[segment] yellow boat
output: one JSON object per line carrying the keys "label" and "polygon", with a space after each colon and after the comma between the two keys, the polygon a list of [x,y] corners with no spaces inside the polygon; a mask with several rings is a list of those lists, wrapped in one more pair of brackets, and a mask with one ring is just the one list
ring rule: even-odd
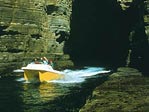
{"label": "yellow boat", "polygon": [[41,82],[53,80],[60,79],[63,77],[63,73],[59,71],[53,69],[50,65],[42,64],[28,64],[26,67],[22,67],[22,68],[24,71],[24,77],[26,81],[33,82]]}

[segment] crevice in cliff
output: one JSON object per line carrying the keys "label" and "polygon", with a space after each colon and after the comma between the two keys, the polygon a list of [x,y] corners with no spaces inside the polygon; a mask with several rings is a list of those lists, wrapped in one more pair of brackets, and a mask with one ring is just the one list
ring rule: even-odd
{"label": "crevice in cliff", "polygon": [[4,34],[5,31],[4,30],[9,27],[7,26],[0,26],[0,36],[4,35],[5,33]]}
{"label": "crevice in cliff", "polygon": [[7,51],[7,52],[12,53],[18,53],[23,52],[23,50],[19,49],[12,48],[8,48]]}
{"label": "crevice in cliff", "polygon": [[45,10],[47,14],[47,15],[51,15],[53,12],[58,10],[58,7],[54,5],[47,5],[45,6]]}
{"label": "crevice in cliff", "polygon": [[0,26],[0,31],[2,31],[7,28],[9,27],[7,26]]}
{"label": "crevice in cliff", "polygon": [[1,32],[0,35],[0,36],[5,35],[15,35],[22,34],[17,31],[8,30],[10,31],[0,31]]}
{"label": "crevice in cliff", "polygon": [[41,36],[43,35],[38,34],[32,34],[31,37],[37,40],[43,37]]}
{"label": "crevice in cliff", "polygon": [[57,42],[62,43],[63,41],[67,41],[69,37],[70,34],[64,31],[60,31],[55,33],[57,37],[58,36],[59,36],[56,40]]}
{"label": "crevice in cliff", "polygon": [[7,30],[8,26],[0,26],[0,36],[5,35],[15,35],[22,34],[20,32],[11,30]]}

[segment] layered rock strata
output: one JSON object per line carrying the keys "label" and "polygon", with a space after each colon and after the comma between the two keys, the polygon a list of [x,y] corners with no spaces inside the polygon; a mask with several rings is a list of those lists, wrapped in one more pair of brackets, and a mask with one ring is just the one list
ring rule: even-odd
{"label": "layered rock strata", "polygon": [[[31,61],[33,57],[36,57],[47,56],[47,58],[50,58],[59,63],[58,65],[65,66],[71,64],[73,64],[69,60],[69,56],[63,54],[63,47],[65,42],[68,38],[70,33],[70,27],[71,5],[71,0],[24,0],[0,0],[0,74],[7,72],[5,71],[9,72],[18,67],[18,68],[24,64],[25,65],[30,61]],[[64,62],[67,61],[67,64]]]}

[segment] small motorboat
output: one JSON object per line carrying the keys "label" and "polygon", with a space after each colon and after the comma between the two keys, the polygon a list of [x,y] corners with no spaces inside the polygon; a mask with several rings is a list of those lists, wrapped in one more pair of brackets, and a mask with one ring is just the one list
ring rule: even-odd
{"label": "small motorboat", "polygon": [[29,64],[25,67],[22,67],[22,70],[24,70],[24,77],[26,81],[33,82],[42,82],[54,80],[61,79],[63,77],[63,73],[59,71],[53,69],[50,65],[44,64]]}

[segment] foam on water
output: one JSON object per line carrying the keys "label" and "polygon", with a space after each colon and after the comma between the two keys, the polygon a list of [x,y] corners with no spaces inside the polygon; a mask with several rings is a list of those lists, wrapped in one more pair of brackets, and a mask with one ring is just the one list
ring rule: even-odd
{"label": "foam on water", "polygon": [[[63,79],[48,81],[48,82],[52,83],[50,82],[55,83],[80,83],[84,81],[85,81],[86,78],[99,74],[105,73],[109,73],[111,71],[109,70],[104,70],[104,68],[100,67],[85,67],[82,69],[75,69],[77,70],[66,69],[62,71],[60,71],[64,74],[64,78]],[[25,81],[24,78],[20,78],[15,81],[26,83],[28,83],[23,81]]]}
{"label": "foam on water", "polygon": [[21,82],[25,81],[25,79],[23,78],[19,78],[17,79],[16,80],[16,81]]}
{"label": "foam on water", "polygon": [[67,69],[61,72],[65,73],[64,74],[64,78],[60,80],[53,80],[48,82],[61,83],[79,83],[85,81],[86,78],[99,74],[104,73],[108,73],[111,71],[107,70],[107,71],[103,69],[105,68],[98,67],[85,67],[82,69],[75,70]]}
{"label": "foam on water", "polygon": [[24,70],[20,69],[17,69],[12,71],[15,73],[21,73],[22,72],[23,74]]}

